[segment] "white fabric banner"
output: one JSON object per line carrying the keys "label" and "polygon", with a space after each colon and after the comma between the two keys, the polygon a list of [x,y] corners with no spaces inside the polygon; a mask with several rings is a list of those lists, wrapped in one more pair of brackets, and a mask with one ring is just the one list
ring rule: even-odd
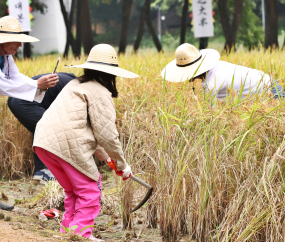
{"label": "white fabric banner", "polygon": [[20,23],[23,30],[23,32],[30,31],[31,31],[30,18],[29,4],[29,0],[9,0],[9,15],[10,15],[16,18]]}
{"label": "white fabric banner", "polygon": [[193,12],[194,33],[194,37],[197,38],[206,37],[210,37],[214,36],[213,26],[212,9],[212,5],[211,0],[192,0]]}

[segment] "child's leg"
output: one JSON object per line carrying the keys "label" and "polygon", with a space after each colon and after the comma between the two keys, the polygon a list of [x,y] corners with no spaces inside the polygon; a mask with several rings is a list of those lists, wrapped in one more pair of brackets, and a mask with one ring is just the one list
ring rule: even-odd
{"label": "child's leg", "polygon": [[[61,225],[68,228],[70,223],[73,219],[75,208],[76,196],[73,191],[73,187],[69,179],[64,170],[61,166],[59,162],[49,155],[51,154],[51,153],[41,148],[35,146],[35,150],[40,159],[41,159],[53,174],[56,178],[60,185],[64,188],[65,194],[65,198],[64,203],[65,211]],[[64,233],[66,231],[64,231],[61,226],[60,231],[60,232]]]}
{"label": "child's leg", "polygon": [[[63,170],[68,178],[63,178],[70,181],[72,185],[74,192],[76,196],[75,209],[73,221],[69,225],[69,227],[76,225],[79,227],[76,230],[78,234],[83,228],[87,226],[94,225],[94,220],[98,215],[101,207],[100,203],[101,195],[101,185],[102,187],[101,179],[101,175],[99,175],[99,183],[86,176],[71,165],[65,161],[53,154],[49,152],[44,150],[52,160],[57,160]],[[82,236],[89,237],[94,227],[91,227],[84,230],[81,234]],[[54,170],[50,169],[53,174],[57,178]],[[62,176],[58,180],[61,185]],[[40,149],[36,147],[36,151],[39,156],[37,149]],[[44,162],[46,161],[40,157]]]}
{"label": "child's leg", "polygon": [[63,190],[65,191],[65,195],[64,204],[65,211],[63,215],[63,219],[61,224],[60,231],[61,233],[65,233],[65,230],[61,227],[63,226],[67,228],[69,228],[72,221],[74,217],[75,206],[76,202],[76,198],[77,198],[72,189],[71,191]]}
{"label": "child's leg", "polygon": [[[75,230],[83,236],[89,238],[92,232],[93,227],[91,227],[84,229],[87,226],[94,225],[94,220],[98,215],[100,211],[101,207],[100,201],[101,199],[101,192],[102,188],[101,181],[101,176],[99,173],[99,182],[93,180],[82,173],[66,162],[64,165],[62,165],[70,179],[73,185],[73,189],[76,196],[77,196],[73,221],[70,223],[70,227],[75,225],[79,227]],[[84,230],[80,232],[83,228]]]}

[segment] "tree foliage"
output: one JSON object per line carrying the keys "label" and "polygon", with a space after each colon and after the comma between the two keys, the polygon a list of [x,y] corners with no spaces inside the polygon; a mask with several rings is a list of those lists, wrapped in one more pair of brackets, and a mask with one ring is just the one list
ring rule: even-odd
{"label": "tree foliage", "polygon": [[7,15],[7,11],[6,0],[0,0],[0,17],[2,17],[6,15]]}
{"label": "tree foliage", "polygon": [[[159,5],[162,12],[162,13],[166,13],[173,5],[176,9],[177,14],[180,16],[182,15],[182,9],[184,5],[184,0],[155,0],[151,5],[152,8],[154,8]],[[192,2],[193,1],[189,0],[189,11]]]}
{"label": "tree foliage", "polygon": [[[44,14],[47,9],[47,5],[43,2],[39,0],[32,0],[31,7],[32,7],[34,11],[40,11],[41,14]],[[8,15],[7,10],[8,8],[6,4],[7,0],[0,0],[0,17],[2,17]]]}
{"label": "tree foliage", "polygon": [[107,25],[112,21],[121,21],[121,16],[122,2],[124,1],[110,0],[89,0],[89,4],[92,22],[95,23],[102,22],[107,24]]}
{"label": "tree foliage", "polygon": [[45,3],[39,0],[32,0],[32,3],[30,5],[33,9],[34,11],[38,11],[42,14],[46,14],[45,13],[48,7],[47,6]]}
{"label": "tree foliage", "polygon": [[250,50],[254,47],[258,46],[259,44],[264,42],[263,30],[262,21],[256,14],[256,13],[253,11],[257,9],[257,6],[255,2],[251,0],[245,0],[244,2],[244,6],[241,18],[241,20],[237,36],[237,41],[238,43],[243,45]]}

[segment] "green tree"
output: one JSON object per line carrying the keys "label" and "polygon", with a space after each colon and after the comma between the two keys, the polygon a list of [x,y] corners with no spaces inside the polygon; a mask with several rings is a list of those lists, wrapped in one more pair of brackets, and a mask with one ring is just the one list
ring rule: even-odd
{"label": "green tree", "polygon": [[[42,15],[43,14],[44,14],[47,8],[47,5],[39,0],[32,0],[32,3],[30,4],[33,9],[33,10],[40,11]],[[6,4],[7,0],[0,0],[0,17],[2,17],[8,15],[7,10],[8,8]]]}
{"label": "green tree", "polygon": [[149,32],[152,37],[154,43],[158,51],[159,52],[163,52],[162,47],[162,46],[159,40],[155,29],[152,23],[151,18],[151,0],[145,0],[144,4],[141,8],[140,13],[140,18],[138,31],[136,40],[134,46],[134,52],[136,52],[140,44],[144,31],[144,23],[147,25]]}
{"label": "green tree", "polygon": [[[120,37],[120,29],[122,18],[121,13],[122,15],[122,5],[123,1],[111,0],[89,0],[89,4],[91,17],[91,21],[93,26],[93,35],[95,44],[102,43],[102,42],[109,43],[116,45],[118,45],[120,40],[119,35]],[[105,33],[98,35],[97,36],[96,29],[97,24],[105,29]]]}
{"label": "green tree", "polygon": [[265,47],[267,48],[269,47],[274,48],[278,48],[278,19],[277,4],[277,0],[265,0]]}
{"label": "green tree", "polygon": [[32,0],[32,3],[30,5],[33,9],[35,11],[40,11],[41,14],[45,14],[45,12],[47,9],[47,5],[43,2],[39,0]]}
{"label": "green tree", "polygon": [[121,15],[122,15],[121,35],[119,47],[119,54],[124,54],[127,44],[127,40],[129,25],[130,16],[133,2],[133,0],[123,0],[123,4],[122,11]]}
{"label": "green tree", "polygon": [[0,17],[2,17],[8,14],[7,11],[6,0],[0,0]]}
{"label": "green tree", "polygon": [[263,43],[264,41],[263,29],[262,22],[261,18],[257,16],[255,12],[257,12],[257,3],[251,0],[245,0],[244,2],[244,6],[243,11],[241,16],[241,20],[237,35],[237,43],[244,45],[244,46],[250,50],[255,47],[259,45],[259,43]]}

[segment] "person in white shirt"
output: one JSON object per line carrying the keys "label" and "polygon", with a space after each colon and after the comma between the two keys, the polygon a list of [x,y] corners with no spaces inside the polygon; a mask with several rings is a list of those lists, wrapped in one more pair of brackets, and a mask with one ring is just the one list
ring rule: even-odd
{"label": "person in white shirt", "polygon": [[276,99],[280,97],[280,96],[285,97],[278,82],[272,80],[270,76],[261,71],[219,60],[220,56],[219,52],[213,49],[209,49],[199,50],[191,44],[186,43],[181,45],[177,48],[175,53],[176,59],[169,63],[163,70],[161,74],[164,79],[171,82],[181,82],[188,81],[192,82],[196,79],[202,79],[202,85],[206,93],[209,92],[215,97],[221,100],[229,95],[229,89],[234,89],[239,95],[242,92],[241,98],[244,98],[247,94],[260,93],[265,89],[269,89],[271,88]]}
{"label": "person in white shirt", "polygon": [[[0,18],[0,95],[4,96],[8,96],[19,100],[26,101],[30,104],[30,110],[33,106],[34,102],[41,103],[43,99],[48,88],[55,87],[59,80],[57,73],[44,75],[35,80],[24,75],[20,73],[13,59],[13,55],[15,55],[18,49],[18,48],[22,46],[22,42],[35,42],[40,40],[28,35],[25,35],[22,31],[21,25],[17,19],[11,16],[7,16]],[[53,179],[53,177],[48,169],[43,169],[45,173],[45,180]],[[24,114],[30,118],[35,118],[31,116],[31,112],[27,112]],[[24,107],[20,106],[19,109]]]}
{"label": "person in white shirt", "polygon": [[20,25],[19,21],[15,18],[11,16],[6,16],[1,18],[0,19],[0,95],[5,96],[13,97],[25,100],[30,102],[35,101],[39,103],[41,102],[45,94],[47,88],[55,86],[58,81],[58,77],[56,73],[48,75],[42,77],[37,80],[34,80],[20,73],[19,70],[13,60],[12,56],[16,54],[18,48],[22,46],[22,42],[35,42],[40,40],[24,34]]}

